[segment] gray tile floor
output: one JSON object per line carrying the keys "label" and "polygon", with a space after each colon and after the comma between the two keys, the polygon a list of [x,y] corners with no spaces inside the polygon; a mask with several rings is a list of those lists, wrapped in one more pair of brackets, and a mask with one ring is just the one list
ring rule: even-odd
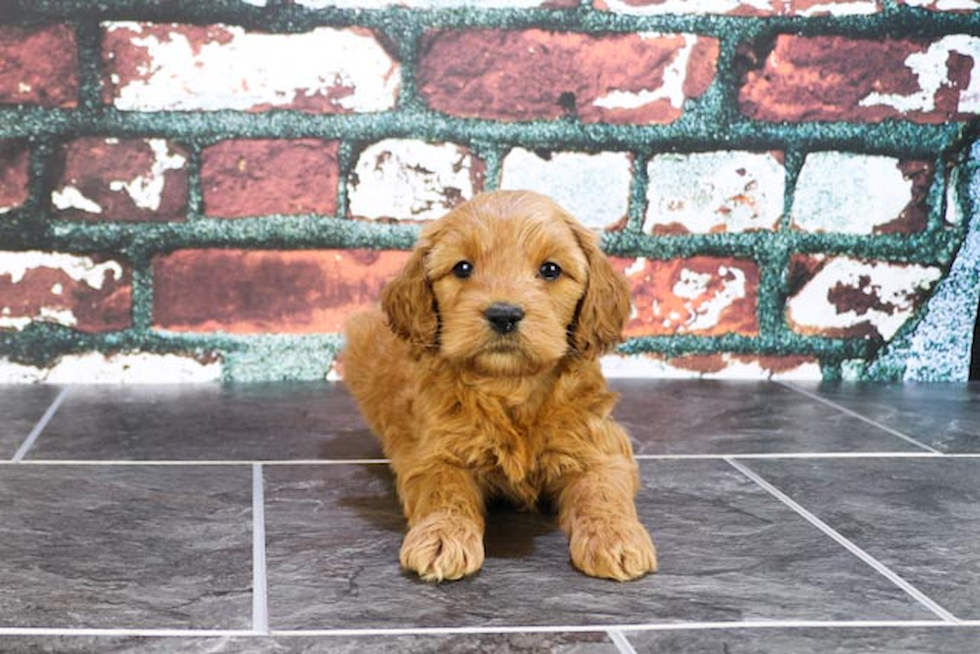
{"label": "gray tile floor", "polygon": [[614,383],[624,397],[616,413],[633,435],[644,481],[637,507],[659,546],[661,573],[625,584],[586,578],[570,567],[564,538],[551,517],[495,507],[489,519],[485,568],[474,577],[452,584],[427,585],[398,570],[397,555],[404,527],[386,463],[342,386],[323,384],[155,387],[0,387],[0,566],[0,652],[513,652],[618,653],[980,652],[980,385],[875,385],[640,381]]}

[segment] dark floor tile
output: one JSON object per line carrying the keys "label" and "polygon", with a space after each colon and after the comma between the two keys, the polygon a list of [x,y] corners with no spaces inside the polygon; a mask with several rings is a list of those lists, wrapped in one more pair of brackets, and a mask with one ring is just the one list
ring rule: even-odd
{"label": "dark floor tile", "polygon": [[266,468],[266,524],[271,627],[281,629],[435,626],[590,625],[758,619],[927,619],[934,617],[897,588],[721,460],[647,461],[640,465],[644,485],[638,501],[639,513],[658,543],[661,573],[626,584],[588,578],[570,567],[566,540],[550,517],[501,509],[490,516],[486,542],[487,560],[480,574],[460,582],[430,585],[400,571],[397,561],[404,525],[386,467],[381,465],[279,466]]}
{"label": "dark floor tile", "polygon": [[866,384],[835,382],[813,383],[793,383],[795,385],[919,441],[945,453],[980,453],[980,382],[948,384],[944,383]]}
{"label": "dark floor tile", "polygon": [[294,652],[283,648],[272,638],[207,636],[195,637],[159,637],[62,635],[58,636],[0,636],[0,652],[7,654],[227,654],[247,653],[254,654],[276,654]]}
{"label": "dark floor tile", "polygon": [[45,385],[0,385],[0,459],[11,459],[61,391],[60,387]]}
{"label": "dark floor tile", "polygon": [[617,648],[602,631],[583,633],[530,633],[498,634],[366,636],[358,637],[331,636],[219,637],[88,637],[69,636],[55,637],[0,637],[0,650],[6,654],[92,654],[168,654],[174,652],[185,654],[244,653],[255,654],[428,654],[437,652],[441,654],[578,654],[617,654]]}
{"label": "dark floor tile", "polygon": [[906,452],[923,450],[884,431],[775,383],[769,382],[732,382],[693,380],[614,380],[610,386],[623,396],[614,414],[632,435],[637,454],[744,454],[834,452]]}
{"label": "dark floor tile", "polygon": [[0,467],[0,627],[215,628],[238,629],[251,627],[251,475],[248,467],[221,467],[43,466],[27,465]]}
{"label": "dark floor tile", "polygon": [[770,628],[758,629],[688,630],[665,632],[629,632],[626,636],[638,654],[815,654],[866,654],[870,653],[893,654],[963,654],[980,651],[980,628],[972,627],[894,628],[808,628],[804,629]]}
{"label": "dark floor tile", "polygon": [[889,459],[778,461],[749,461],[745,464],[961,619],[980,619],[980,459],[928,458],[900,460]]}
{"label": "dark floor tile", "polygon": [[76,386],[26,459],[75,460],[236,460],[373,458],[381,456],[381,450],[358,414],[357,408],[344,386],[325,383],[233,385],[105,386]]}

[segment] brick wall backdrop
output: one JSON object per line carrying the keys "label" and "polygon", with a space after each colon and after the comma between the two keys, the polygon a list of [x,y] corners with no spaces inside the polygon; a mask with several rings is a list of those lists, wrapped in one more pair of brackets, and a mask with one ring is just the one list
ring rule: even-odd
{"label": "brick wall backdrop", "polygon": [[965,379],[979,288],[980,243],[974,198],[976,119],[980,113],[980,4],[974,0],[213,0],[209,2],[26,0],[0,4],[0,380],[132,380],[320,378],[331,373],[344,316],[375,301],[381,288],[405,260],[420,225],[485,188],[530,188],[550,194],[596,231],[634,288],[634,311],[621,352],[605,361],[610,374]]}

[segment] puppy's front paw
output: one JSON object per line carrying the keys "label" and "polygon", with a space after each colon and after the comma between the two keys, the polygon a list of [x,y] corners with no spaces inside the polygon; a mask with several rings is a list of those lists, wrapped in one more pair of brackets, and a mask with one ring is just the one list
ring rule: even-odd
{"label": "puppy's front paw", "polygon": [[435,514],[426,517],[409,531],[403,542],[400,557],[400,561],[403,568],[417,572],[423,580],[433,582],[459,579],[479,570],[484,560],[484,550],[482,529],[470,519],[444,514]]}
{"label": "puppy's front paw", "polygon": [[648,533],[638,521],[623,519],[604,520],[578,520],[574,526],[570,536],[570,554],[574,566],[587,575],[623,581],[634,579],[657,571],[656,550]]}

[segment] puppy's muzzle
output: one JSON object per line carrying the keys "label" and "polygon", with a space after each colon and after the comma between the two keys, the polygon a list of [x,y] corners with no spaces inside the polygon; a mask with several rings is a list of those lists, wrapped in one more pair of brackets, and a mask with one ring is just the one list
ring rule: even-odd
{"label": "puppy's muzzle", "polygon": [[487,308],[484,312],[485,317],[494,331],[500,334],[508,334],[514,331],[517,327],[519,322],[524,318],[525,314],[522,308],[513,304],[503,303],[494,303]]}

